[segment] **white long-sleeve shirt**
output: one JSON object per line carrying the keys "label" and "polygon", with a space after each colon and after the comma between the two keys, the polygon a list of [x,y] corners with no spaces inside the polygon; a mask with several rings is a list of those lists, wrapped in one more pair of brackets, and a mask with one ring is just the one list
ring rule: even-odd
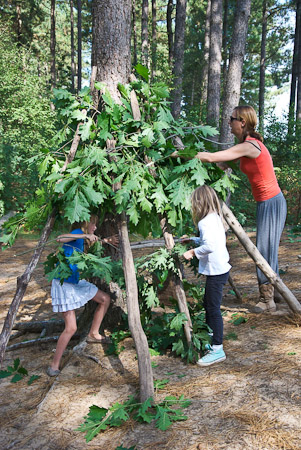
{"label": "white long-sleeve shirt", "polygon": [[196,257],[199,259],[199,273],[206,275],[220,275],[226,273],[231,269],[231,265],[229,263],[229,254],[226,247],[226,237],[224,228],[220,216],[216,213],[211,213],[197,223],[200,234],[200,238],[193,238],[198,247],[194,249]]}

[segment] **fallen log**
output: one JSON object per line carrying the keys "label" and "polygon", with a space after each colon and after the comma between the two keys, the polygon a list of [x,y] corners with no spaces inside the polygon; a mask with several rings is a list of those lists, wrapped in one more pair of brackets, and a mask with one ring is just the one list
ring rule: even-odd
{"label": "fallen log", "polygon": [[[52,336],[50,337],[38,338],[25,341],[21,342],[11,345],[6,348],[6,351],[10,351],[22,348],[29,347],[33,345],[39,345],[43,343],[55,342],[58,340],[60,336]],[[79,339],[80,335],[78,334],[74,334],[71,339]]]}

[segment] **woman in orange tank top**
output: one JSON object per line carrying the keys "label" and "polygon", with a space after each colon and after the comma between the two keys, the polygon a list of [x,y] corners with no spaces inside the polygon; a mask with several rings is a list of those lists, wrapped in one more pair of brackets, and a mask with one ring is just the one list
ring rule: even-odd
{"label": "woman in orange tank top", "polygon": [[[238,139],[239,143],[226,150],[220,151],[214,153],[200,152],[195,156],[203,162],[216,163],[223,163],[229,161],[240,161],[240,168],[247,176],[251,185],[253,196],[257,203],[257,212],[256,217],[257,227],[256,246],[274,271],[278,274],[278,251],[281,234],[285,223],[286,215],[286,202],[277,182],[274,170],[271,156],[267,149],[263,144],[261,135],[255,131],[257,124],[257,118],[255,110],[250,106],[237,106],[233,111],[229,119],[229,123],[232,133]],[[255,312],[272,312],[276,310],[276,306],[274,300],[274,288],[262,272],[257,268],[257,276],[259,285],[260,297],[260,301],[255,308]]]}

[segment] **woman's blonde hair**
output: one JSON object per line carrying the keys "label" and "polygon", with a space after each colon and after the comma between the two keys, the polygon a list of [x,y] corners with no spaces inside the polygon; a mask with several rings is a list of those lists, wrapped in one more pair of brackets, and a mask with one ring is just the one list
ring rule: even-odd
{"label": "woman's blonde hair", "polygon": [[223,216],[220,201],[214,189],[206,185],[204,185],[197,188],[192,194],[191,200],[192,208],[192,218],[194,223],[197,228],[198,222],[211,213],[217,213],[220,217],[226,231],[229,228]]}
{"label": "woman's blonde hair", "polygon": [[253,107],[248,105],[244,105],[246,106],[238,106],[234,108],[234,112],[235,110],[237,114],[237,119],[246,121],[245,122],[245,124],[243,136],[243,143],[246,139],[248,135],[255,138],[262,142],[263,142],[263,138],[262,137],[259,133],[255,131],[255,129],[257,125],[257,116],[255,111]]}

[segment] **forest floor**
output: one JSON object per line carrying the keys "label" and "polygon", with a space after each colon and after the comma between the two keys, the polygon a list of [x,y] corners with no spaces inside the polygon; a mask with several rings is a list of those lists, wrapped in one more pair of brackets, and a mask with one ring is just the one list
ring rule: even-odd
{"label": "forest floor", "polygon": [[[75,352],[70,345],[63,359],[63,368],[58,378],[50,378],[44,373],[52,358],[55,342],[6,352],[3,370],[19,357],[29,376],[13,384],[8,377],[0,381],[1,422],[0,429],[0,448],[4,450],[114,450],[118,447],[127,449],[132,447],[138,450],[247,450],[301,450],[301,391],[300,387],[301,337],[301,320],[292,315],[285,302],[278,304],[278,311],[272,315],[252,314],[252,308],[257,300],[257,284],[254,264],[234,236],[229,235],[228,244],[232,267],[232,277],[242,295],[242,302],[238,302],[230,287],[226,285],[223,306],[225,330],[224,348],[228,358],[223,363],[204,368],[186,363],[170,354],[151,357],[154,366],[153,373],[156,380],[169,379],[168,383],[156,393],[156,400],[162,400],[168,395],[183,395],[192,402],[185,410],[187,421],[173,423],[167,431],[159,431],[154,423],[146,424],[129,421],[123,425],[98,434],[91,442],[86,443],[84,434],[76,430],[93,404],[107,408],[117,401],[121,403],[137,391],[139,385],[137,361],[132,339],[128,337],[123,343],[125,348],[118,357],[106,356],[101,345],[87,345],[85,352],[97,358],[100,364]],[[13,247],[0,254],[0,324],[2,325],[16,288],[16,277],[22,274],[32,253],[15,256],[35,246],[36,242],[26,238],[17,240]],[[43,274],[43,265],[38,264],[17,315],[17,322],[56,319],[51,307],[50,286]],[[281,278],[301,302],[301,246],[300,239],[286,230],[281,240],[280,259]],[[40,336],[29,333],[9,341],[9,345]],[[237,326],[232,323],[237,314],[247,320]],[[27,381],[31,375],[40,375],[38,379],[28,386]],[[249,236],[254,240],[254,232],[249,232]]]}

